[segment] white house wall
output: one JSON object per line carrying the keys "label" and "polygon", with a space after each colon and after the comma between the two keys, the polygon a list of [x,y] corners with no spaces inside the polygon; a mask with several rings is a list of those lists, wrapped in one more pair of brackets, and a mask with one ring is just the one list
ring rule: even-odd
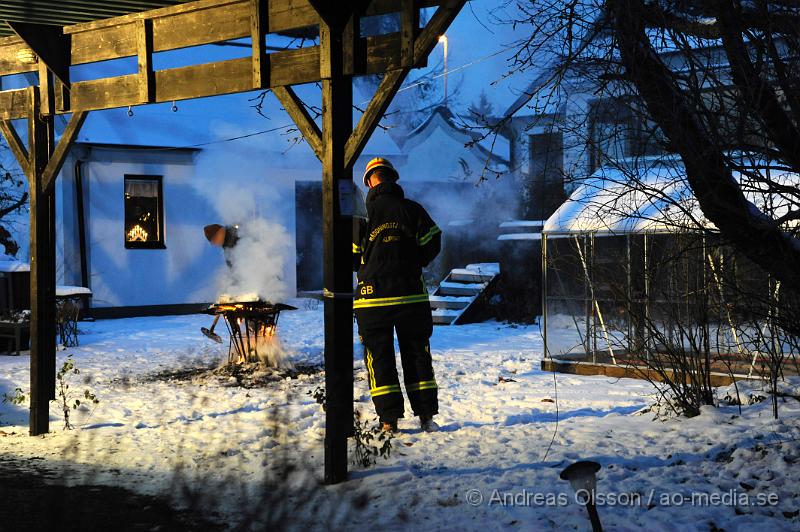
{"label": "white house wall", "polygon": [[[194,167],[192,154],[185,152],[155,154],[118,150],[92,149],[90,160],[82,165],[89,272],[94,307],[157,305],[209,302],[214,298],[216,271],[225,265],[219,250],[208,246],[201,228],[215,218],[212,206],[191,186]],[[164,227],[166,249],[126,249],[124,243],[124,174],[163,175]],[[77,231],[77,214],[75,210],[74,168],[75,158],[71,157],[62,173],[61,228],[63,256],[63,281],[78,285],[80,278]]]}

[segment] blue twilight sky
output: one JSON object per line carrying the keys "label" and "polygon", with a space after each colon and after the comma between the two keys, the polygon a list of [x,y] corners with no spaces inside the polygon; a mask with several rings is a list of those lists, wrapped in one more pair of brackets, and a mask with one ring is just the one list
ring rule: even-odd
{"label": "blue twilight sky", "polygon": [[[177,112],[171,112],[171,104],[155,104],[133,108],[133,117],[128,116],[128,109],[118,109],[91,113],[79,137],[79,141],[136,143],[140,144],[180,146],[204,143],[288,125],[291,121],[271,94],[267,97],[263,112],[269,119],[260,116],[252,107],[252,98],[258,93],[245,93],[190,101],[177,102]],[[476,0],[469,3],[459,15],[447,33],[449,41],[448,68],[448,83],[451,95],[457,90],[457,96],[450,98],[449,104],[456,112],[463,111],[485,91],[497,112],[502,111],[514,100],[527,81],[525,74],[519,74],[493,85],[508,72],[511,49],[488,57],[511,46],[522,34],[509,26],[496,23],[497,9],[504,0]],[[245,56],[250,49],[222,46],[204,47],[157,54],[154,65],[159,69]],[[135,72],[135,59],[129,58],[72,69],[73,80],[131,73]],[[441,73],[443,48],[440,43],[431,55],[426,69],[412,71],[405,84],[411,83],[425,72]],[[290,142],[288,135],[275,132],[257,136],[258,144],[282,152]],[[319,90],[312,85],[297,88],[298,93],[311,105],[319,105]],[[369,97],[355,91],[354,103],[359,104]],[[26,81],[5,79],[4,88]],[[435,83],[443,83],[441,76]]]}

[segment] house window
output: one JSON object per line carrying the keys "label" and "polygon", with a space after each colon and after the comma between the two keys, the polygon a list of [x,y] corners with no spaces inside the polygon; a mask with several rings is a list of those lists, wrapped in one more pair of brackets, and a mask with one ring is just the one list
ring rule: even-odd
{"label": "house window", "polygon": [[161,176],[125,175],[124,180],[124,214],[125,218],[124,231],[125,247],[129,249],[165,249],[164,238],[163,211],[163,189]]}

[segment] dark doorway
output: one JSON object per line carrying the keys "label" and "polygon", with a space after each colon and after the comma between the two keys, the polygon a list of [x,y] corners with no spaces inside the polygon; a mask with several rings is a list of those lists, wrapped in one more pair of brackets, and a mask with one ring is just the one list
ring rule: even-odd
{"label": "dark doorway", "polygon": [[322,223],[322,183],[318,181],[296,181],[295,186],[296,253],[296,276],[298,292],[321,291],[323,287],[322,269],[323,265],[323,243],[321,231]]}

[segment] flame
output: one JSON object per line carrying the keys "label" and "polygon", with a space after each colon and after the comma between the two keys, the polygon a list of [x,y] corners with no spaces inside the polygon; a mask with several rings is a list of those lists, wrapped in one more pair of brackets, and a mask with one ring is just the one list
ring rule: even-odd
{"label": "flame", "polygon": [[131,242],[140,241],[144,242],[147,241],[148,234],[141,226],[137,224],[127,233],[128,241]]}

